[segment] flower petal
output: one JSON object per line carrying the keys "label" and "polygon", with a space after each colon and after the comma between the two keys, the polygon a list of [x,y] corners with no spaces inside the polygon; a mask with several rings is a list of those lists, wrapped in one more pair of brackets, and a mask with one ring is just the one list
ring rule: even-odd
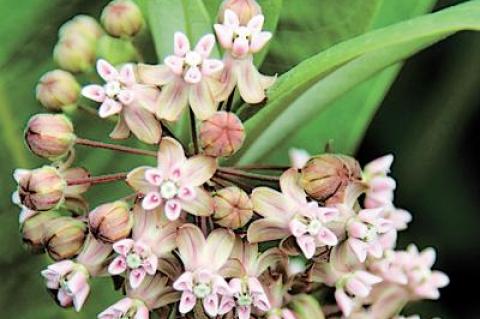
{"label": "flower petal", "polygon": [[180,166],[182,166],[186,159],[186,157],[182,145],[176,140],[170,137],[166,137],[162,139],[160,144],[158,153],[157,155],[158,167],[162,172],[166,173],[164,177],[167,178],[171,178],[171,172]]}
{"label": "flower petal", "polygon": [[113,139],[125,139],[129,137],[131,132],[126,123],[123,114],[119,114],[118,120],[116,125],[112,132],[111,132],[109,136]]}
{"label": "flower petal", "polygon": [[135,315],[134,319],[149,319],[149,311],[147,307],[145,306],[139,306]]}
{"label": "flower petal", "polygon": [[305,204],[307,203],[305,191],[302,189],[298,182],[299,177],[299,173],[295,169],[291,168],[286,171],[281,175],[280,180],[280,186],[283,194],[289,197],[290,199],[299,204]]}
{"label": "flower petal", "polygon": [[118,275],[124,272],[127,268],[126,260],[124,256],[118,256],[109,264],[108,268],[108,272],[113,275]]}
{"label": "flower petal", "polygon": [[278,220],[282,220],[287,224],[293,214],[294,208],[291,202],[288,201],[283,194],[270,188],[266,187],[258,187],[253,190],[251,197],[252,203],[253,201],[254,211],[262,216]]}
{"label": "flower petal", "polygon": [[147,193],[142,201],[142,205],[143,209],[148,210],[152,210],[156,208],[162,204],[162,198],[159,192],[150,192],[148,193]]}
{"label": "flower petal", "polygon": [[161,170],[154,168],[150,169],[147,169],[145,172],[145,180],[151,184],[155,186],[160,186],[162,183],[164,178],[163,173]]}
{"label": "flower petal", "polygon": [[371,162],[365,166],[364,171],[365,173],[370,174],[386,174],[390,172],[390,169],[394,159],[394,155],[390,154],[379,158]]}
{"label": "flower petal", "polygon": [[252,36],[251,44],[250,45],[250,49],[252,53],[256,53],[262,50],[272,37],[272,33],[270,32],[265,31],[259,33]]}
{"label": "flower petal", "polygon": [[172,56],[168,56],[164,59],[164,63],[170,70],[170,71],[177,75],[181,75],[183,73],[184,63],[184,59],[174,55],[170,55]]}
{"label": "flower petal", "polygon": [[184,33],[180,32],[175,32],[174,37],[174,51],[175,55],[180,56],[184,56],[189,50],[190,52],[190,42],[186,35]]}
{"label": "flower petal", "polygon": [[316,248],[315,241],[314,237],[313,237],[309,235],[305,235],[296,239],[296,241],[305,257],[308,259],[310,259],[314,256]]}
{"label": "flower petal", "polygon": [[233,298],[229,296],[224,296],[221,298],[220,305],[218,310],[218,314],[221,315],[223,315],[231,311],[235,306],[235,302]]}
{"label": "flower petal", "polygon": [[217,316],[218,313],[219,301],[218,295],[214,294],[212,294],[203,299],[203,305],[206,312],[209,316],[213,317]]}
{"label": "flower petal", "polygon": [[203,78],[202,72],[198,66],[190,66],[185,73],[184,77],[183,77],[186,83],[187,82],[189,84],[197,84],[201,82]]}
{"label": "flower petal", "polygon": [[194,307],[197,301],[195,296],[192,292],[186,291],[184,291],[181,296],[179,307],[179,309],[180,313],[185,314],[191,311]]}
{"label": "flower petal", "polygon": [[191,201],[195,199],[196,197],[196,190],[194,187],[188,186],[183,186],[179,188],[178,195],[179,198],[185,201]]}
{"label": "flower petal", "polygon": [[212,34],[207,34],[202,37],[198,42],[194,50],[198,53],[204,58],[208,58],[211,53],[211,52],[215,45],[215,36]]}
{"label": "flower petal", "polygon": [[102,118],[106,118],[113,115],[118,114],[122,109],[122,104],[116,101],[109,98],[107,98],[101,105],[98,112],[100,117]]}
{"label": "flower petal", "polygon": [[251,307],[249,306],[241,306],[237,307],[237,314],[239,319],[250,319],[251,309]]}
{"label": "flower petal", "polygon": [[240,24],[239,18],[235,12],[229,9],[226,9],[224,15],[224,25],[234,28],[238,27]]}
{"label": "flower petal", "polygon": [[366,260],[368,248],[368,244],[360,240],[353,238],[349,238],[347,242],[348,242],[349,246],[352,250],[359,261],[363,263]]}
{"label": "flower petal", "polygon": [[80,290],[78,292],[74,294],[73,299],[73,305],[76,312],[79,312],[82,308],[89,294],[90,290],[90,288],[88,284],[85,286]]}
{"label": "flower petal", "polygon": [[146,84],[153,85],[162,86],[170,82],[174,78],[170,69],[167,65],[156,65],[138,64],[138,71],[139,77],[141,82]]}
{"label": "flower petal", "polygon": [[190,272],[184,272],[173,284],[173,288],[176,290],[180,291],[184,291],[186,290],[191,291],[193,288],[193,274]]}
{"label": "flower petal", "polygon": [[167,217],[170,221],[174,221],[178,219],[179,218],[182,211],[182,205],[179,200],[171,199],[165,203],[165,213]]}
{"label": "flower petal", "polygon": [[203,234],[200,229],[196,226],[191,224],[185,224],[178,229],[176,241],[180,256],[187,271],[195,270],[197,265],[206,245],[206,241]]}
{"label": "flower petal", "polygon": [[188,103],[189,95],[189,88],[186,83],[184,83],[183,79],[178,78],[163,87],[159,97],[158,102],[157,117],[164,119],[168,121],[176,121],[179,117],[181,113],[186,107]]}
{"label": "flower petal", "polygon": [[317,236],[317,240],[324,245],[331,246],[335,246],[338,244],[338,240],[336,235],[329,229],[325,227],[323,227],[319,232]]}
{"label": "flower petal", "polygon": [[245,59],[238,63],[235,67],[234,71],[236,75],[238,88],[241,96],[245,101],[250,104],[257,104],[261,102],[266,98],[264,86],[262,84],[261,79],[261,75],[253,64],[252,59]]}
{"label": "flower petal", "polygon": [[134,243],[134,240],[130,239],[123,239],[114,243],[112,247],[114,251],[120,255],[126,257],[133,247]]}
{"label": "flower petal", "polygon": [[282,239],[288,237],[290,234],[288,227],[284,222],[272,219],[261,219],[253,222],[249,227],[247,233],[247,238],[250,243],[255,243],[274,240]]}
{"label": "flower petal", "polygon": [[123,84],[127,85],[131,85],[135,83],[136,83],[135,73],[133,64],[127,64],[123,66],[122,66],[119,73],[119,79]]}
{"label": "flower petal", "polygon": [[289,150],[290,163],[291,162],[293,168],[298,169],[302,169],[306,164],[311,157],[311,156],[307,151],[302,149],[293,148]]}
{"label": "flower petal", "polygon": [[146,273],[144,269],[142,268],[139,268],[135,269],[130,272],[129,279],[130,286],[134,289],[138,288],[140,286],[146,275]]}
{"label": "flower petal", "polygon": [[265,20],[263,15],[261,14],[255,16],[248,22],[247,27],[254,33],[262,32],[261,31],[263,27],[264,21]]}
{"label": "flower petal", "polygon": [[353,307],[353,302],[342,289],[336,289],[335,294],[335,298],[338,305],[338,306],[344,315],[344,316],[348,317],[352,313]]}
{"label": "flower petal", "polygon": [[198,155],[192,157],[185,161],[182,167],[181,171],[181,175],[180,184],[188,186],[199,186],[203,184],[209,180],[214,174],[217,168],[217,163],[215,159],[211,157],[202,155]]}
{"label": "flower petal", "polygon": [[289,224],[289,228],[292,235],[296,237],[300,237],[306,233],[307,231],[307,226],[303,223],[297,219],[293,219]]}
{"label": "flower petal", "polygon": [[144,166],[133,169],[127,176],[126,179],[127,184],[136,191],[141,193],[146,194],[153,190],[152,185],[145,179],[145,175],[147,170],[152,169],[151,167]]}
{"label": "flower petal", "polygon": [[105,60],[101,59],[100,58],[97,62],[96,66],[98,74],[107,82],[117,80],[119,76],[119,73],[117,69]]}
{"label": "flower petal", "polygon": [[352,295],[357,296],[362,298],[366,298],[370,293],[371,288],[363,283],[363,282],[354,277],[347,280],[346,285],[346,290]]}
{"label": "flower petal", "polygon": [[211,76],[218,73],[218,72],[222,71],[222,70],[224,66],[222,61],[214,59],[205,59],[202,64],[201,71],[203,75],[207,76]]}
{"label": "flower petal", "polygon": [[83,96],[91,100],[98,102],[103,102],[105,99],[106,95],[103,87],[99,85],[88,85],[84,87],[83,86],[81,93]]}
{"label": "flower petal", "polygon": [[127,125],[134,135],[140,140],[148,144],[155,144],[159,142],[161,137],[162,131],[160,123],[157,120],[154,115],[145,109],[140,107],[129,106],[124,108],[124,112],[123,113],[125,121]]}
{"label": "flower petal", "polygon": [[208,269],[215,271],[219,270],[227,261],[232,251],[235,242],[235,238],[234,233],[225,229],[217,229],[210,233],[207,239],[203,254],[202,255],[205,267],[208,266]]}
{"label": "flower petal", "polygon": [[214,201],[210,194],[211,193],[206,192],[203,188],[197,187],[195,190],[196,195],[194,200],[185,200],[181,199],[180,201],[182,206],[182,209],[193,215],[198,216],[209,216],[213,214],[214,210]]}
{"label": "flower petal", "polygon": [[215,24],[214,26],[215,32],[217,36],[219,42],[223,49],[229,49],[232,47],[233,37],[234,34],[233,29],[227,26],[220,24]]}
{"label": "flower petal", "polygon": [[201,120],[205,120],[209,118],[214,115],[217,110],[217,103],[215,100],[214,96],[210,90],[206,81],[202,81],[190,87],[190,92],[189,97],[190,105],[196,117]]}

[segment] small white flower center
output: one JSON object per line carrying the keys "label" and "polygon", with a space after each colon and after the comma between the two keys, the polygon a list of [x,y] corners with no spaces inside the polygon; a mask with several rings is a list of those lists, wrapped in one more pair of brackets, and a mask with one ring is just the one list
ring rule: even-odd
{"label": "small white flower center", "polygon": [[245,293],[245,294],[240,295],[237,300],[238,305],[243,306],[248,306],[252,304],[253,300],[251,296],[249,294]]}
{"label": "small white flower center", "polygon": [[140,267],[142,262],[140,256],[134,253],[130,254],[129,254],[126,259],[127,265],[130,269],[135,269]]}
{"label": "small white flower center", "polygon": [[378,238],[377,229],[375,227],[369,226],[368,229],[367,233],[363,239],[365,240],[363,241],[370,242],[376,240]]}
{"label": "small white flower center", "polygon": [[240,26],[234,30],[234,38],[241,38],[245,39],[250,40],[251,35],[251,31],[246,27],[244,26]]}
{"label": "small white flower center", "polygon": [[174,197],[178,194],[178,188],[174,182],[170,181],[165,181],[160,187],[160,191],[162,198],[169,199],[173,198]]}
{"label": "small white flower center", "polygon": [[320,231],[322,227],[322,223],[319,221],[315,219],[316,220],[311,220],[307,227],[307,231],[312,235],[317,235]]}
{"label": "small white flower center", "polygon": [[106,83],[104,88],[107,96],[111,98],[115,98],[121,91],[122,88],[120,82],[116,81],[111,81],[107,83]]}
{"label": "small white flower center", "polygon": [[185,57],[185,63],[189,66],[197,66],[201,64],[202,63],[202,59],[201,55],[194,51],[190,51],[189,53],[188,51]]}
{"label": "small white flower center", "polygon": [[206,297],[211,294],[211,290],[210,286],[205,283],[199,283],[193,288],[193,292],[197,298],[201,298],[201,299]]}

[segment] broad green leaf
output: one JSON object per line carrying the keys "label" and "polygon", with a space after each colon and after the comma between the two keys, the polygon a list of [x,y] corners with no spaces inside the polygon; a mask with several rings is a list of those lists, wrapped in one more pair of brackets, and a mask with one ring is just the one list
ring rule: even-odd
{"label": "broad green leaf", "polygon": [[[331,143],[333,150],[337,152],[350,153],[354,152],[357,146],[363,137],[368,126],[387,92],[401,69],[401,63],[383,71],[371,79],[361,84],[315,115],[309,120],[307,125],[300,127],[298,131],[288,138],[271,153],[262,158],[263,161],[279,164],[288,164],[288,152],[291,147],[303,148],[312,154],[322,153],[327,143]],[[383,1],[372,24],[372,28],[377,28],[405,20],[424,13],[430,10],[436,0],[424,1],[420,3],[414,0],[400,1]]]}
{"label": "broad green leaf", "polygon": [[[242,163],[254,161],[273,149],[287,137],[294,133],[297,127],[303,124],[324,106],[329,104],[354,87],[387,67],[396,63],[410,56],[426,46],[442,39],[453,33],[463,30],[480,30],[480,1],[471,1],[464,4],[374,31],[337,45],[307,60],[281,77],[269,93],[269,103],[246,123],[247,138],[243,150],[236,158]],[[299,97],[298,103],[291,104]],[[302,96],[309,89],[309,94]],[[310,89],[315,84],[315,88]]]}

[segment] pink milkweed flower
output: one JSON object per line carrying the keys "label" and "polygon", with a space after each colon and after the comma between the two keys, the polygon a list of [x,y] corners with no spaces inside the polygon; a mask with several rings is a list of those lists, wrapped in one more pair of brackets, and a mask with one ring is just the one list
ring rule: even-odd
{"label": "pink milkweed flower", "polygon": [[393,206],[384,207],[381,213],[381,217],[391,222],[393,227],[387,232],[381,235],[380,235],[379,239],[384,250],[388,249],[392,249],[395,247],[398,233],[400,231],[407,229],[408,223],[410,223],[412,219],[412,215],[408,211],[401,209],[397,208]]}
{"label": "pink milkweed flower", "polygon": [[132,239],[124,239],[117,242],[113,245],[113,249],[118,255],[110,264],[108,268],[108,272],[113,275],[118,275],[125,272],[128,272],[129,282],[132,288],[137,288],[142,282],[147,274],[154,275],[157,270],[158,258],[147,245],[140,242],[137,242]]}
{"label": "pink milkweed flower", "polygon": [[335,298],[338,306],[346,317],[350,316],[354,308],[355,304],[354,298],[365,298],[369,296],[373,286],[383,281],[381,278],[363,270],[357,270],[352,273],[346,274],[339,278],[336,284]]}
{"label": "pink milkweed flower", "polygon": [[224,58],[224,70],[220,78],[220,82],[216,90],[217,100],[222,101],[227,99],[237,85],[241,96],[247,103],[254,104],[262,102],[266,97],[265,90],[272,86],[276,78],[262,75],[255,66],[253,60],[253,54],[257,53],[263,49],[272,36],[272,32],[262,31],[264,20],[264,16],[259,14],[250,19],[246,26],[240,25],[239,18],[235,12],[227,9],[225,13],[223,24],[215,24],[214,26],[218,40],[221,45],[226,51]]}
{"label": "pink milkweed flower", "polygon": [[160,124],[153,115],[155,104],[159,96],[159,92],[157,88],[149,85],[139,84],[135,73],[135,67],[131,64],[126,64],[118,70],[113,66],[103,59],[97,60],[97,71],[100,76],[107,83],[104,85],[87,85],[82,90],[82,95],[91,100],[101,103],[99,110],[99,117],[105,118],[119,113],[119,120],[116,127],[110,136],[113,138],[123,139],[128,137],[131,131],[138,138],[145,143],[154,144],[158,143],[161,137],[162,130]]}
{"label": "pink milkweed flower", "polygon": [[89,274],[85,267],[70,260],[64,260],[48,266],[48,267],[40,273],[45,279],[47,288],[56,292],[56,297],[59,304],[63,307],[68,307],[73,306],[76,311],[80,311],[85,301],[89,294],[90,290],[88,282]]}
{"label": "pink milkweed flower", "polygon": [[192,51],[190,47],[190,42],[184,33],[176,32],[174,36],[174,54],[165,58],[163,65],[139,65],[139,71],[140,77],[144,83],[160,86],[162,86],[161,93],[156,105],[156,114],[159,119],[163,119],[169,121],[176,121],[182,112],[189,104],[196,117],[201,120],[206,120],[216,112],[217,108],[217,103],[211,89],[211,83],[212,77],[223,69],[223,62],[209,57],[215,45],[215,38],[212,34],[208,34],[202,37]]}
{"label": "pink milkweed flower", "polygon": [[128,174],[127,179],[127,183],[135,190],[145,195],[142,202],[142,207],[146,210],[152,210],[163,206],[167,218],[172,221],[179,219],[182,209],[196,216],[207,216],[213,214],[213,200],[205,190],[201,188],[201,185],[208,181],[215,173],[217,165],[215,159],[204,155],[197,155],[187,159],[185,155],[182,147],[174,138],[163,138],[158,153],[158,167],[139,167]]}
{"label": "pink milkweed flower", "polygon": [[374,208],[384,206],[391,206],[394,195],[393,193],[396,187],[396,183],[394,179],[388,175],[389,171],[394,159],[393,155],[389,154],[379,158],[371,162],[364,167],[362,175],[363,175],[363,182],[367,184],[368,188],[364,203],[365,208]]}
{"label": "pink milkweed flower", "polygon": [[179,228],[177,239],[177,243],[179,254],[185,268],[185,272],[174,282],[173,287],[176,290],[182,292],[179,307],[180,313],[185,314],[191,311],[194,307],[198,300],[201,300],[205,311],[209,316],[214,317],[218,315],[219,311],[220,296],[228,296],[232,294],[229,285],[219,273],[220,269],[224,266],[230,255],[234,245],[234,236],[233,232],[223,229],[213,230],[206,240],[200,229],[196,226],[192,224],[186,224]]}
{"label": "pink milkweed flower", "polygon": [[104,311],[98,315],[98,319],[121,319],[125,318],[138,319],[149,319],[149,310],[141,300],[134,299],[127,297],[122,299],[113,305],[109,307]]}
{"label": "pink milkweed flower", "polygon": [[348,237],[347,241],[348,245],[352,250],[357,259],[361,262],[365,262],[367,255],[371,255],[372,257],[379,258],[383,256],[383,248],[379,236],[388,232],[393,229],[393,223],[385,218],[381,217],[381,213],[384,208],[377,208],[373,209],[364,209],[359,212],[347,222],[347,233]]}
{"label": "pink milkweed flower", "polygon": [[254,205],[254,211],[265,217],[252,223],[247,232],[248,240],[253,243],[258,242],[281,239],[293,235],[298,245],[306,258],[311,259],[315,253],[316,248],[326,246],[335,246],[338,242],[337,236],[329,229],[329,223],[337,218],[338,212],[337,208],[327,207],[319,207],[317,202],[308,202],[306,192],[299,186],[298,181],[299,173],[294,169],[289,169],[280,176],[280,185],[282,193],[266,187],[257,187],[252,193],[252,201]]}

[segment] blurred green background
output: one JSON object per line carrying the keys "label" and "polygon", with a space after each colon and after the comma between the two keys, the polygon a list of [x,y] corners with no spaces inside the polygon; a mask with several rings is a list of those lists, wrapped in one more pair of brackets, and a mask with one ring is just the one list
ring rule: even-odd
{"label": "blurred green background", "polygon": [[[452,282],[442,293],[441,302],[423,302],[408,308],[408,312],[421,312],[427,319],[437,315],[446,318],[480,318],[480,307],[475,293],[466,293],[467,283],[478,282],[480,242],[477,236],[480,219],[479,179],[478,124],[480,116],[480,37],[472,33],[462,33],[433,46],[408,61],[396,79],[397,69],[392,69],[374,82],[364,84],[359,90],[377,90],[380,80],[384,91],[392,84],[389,94],[372,94],[371,98],[383,103],[358,150],[359,159],[364,163],[385,153],[394,153],[396,158],[392,173],[398,179],[397,205],[408,209],[414,214],[414,221],[407,232],[401,234],[400,246],[415,241],[420,247],[435,246],[440,254],[436,267],[447,272]],[[10,196],[15,186],[10,174],[17,167],[33,168],[43,162],[29,154],[23,142],[22,131],[29,117],[43,110],[34,98],[34,87],[41,74],[55,67],[50,56],[57,38],[57,28],[76,14],[85,13],[98,17],[107,0],[0,0],[0,191],[0,306],[2,318],[90,318],[117,299],[108,280],[96,281],[86,310],[79,314],[59,309],[46,292],[39,274],[47,262],[46,257],[29,255],[22,247],[18,227],[18,208],[10,204]],[[461,2],[453,0],[360,0],[285,0],[278,30],[263,68],[264,73],[284,72],[301,61],[336,43],[370,30]],[[138,165],[138,160],[127,156],[113,158],[107,151],[89,152],[79,148],[79,161],[94,174],[119,171]],[[76,113],[74,119],[78,135],[103,140],[111,128],[111,124]],[[94,205],[127,194],[127,190],[120,185],[103,187],[89,197]],[[309,144],[316,143],[315,137],[307,134],[303,137]],[[345,98],[352,103],[364,103],[351,95]]]}

